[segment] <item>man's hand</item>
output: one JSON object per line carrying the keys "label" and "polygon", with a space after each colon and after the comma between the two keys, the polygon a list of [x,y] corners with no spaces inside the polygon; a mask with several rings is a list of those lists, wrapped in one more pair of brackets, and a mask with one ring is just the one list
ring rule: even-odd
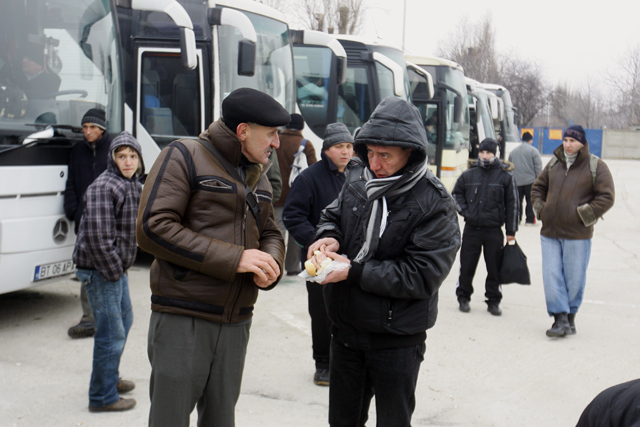
{"label": "man's hand", "polygon": [[[349,271],[349,269],[344,269],[346,270],[333,271],[327,275],[326,279],[321,283],[322,285],[330,283],[335,283],[343,281],[347,279]],[[346,263],[350,265],[351,261],[349,259],[334,252],[331,252],[327,250],[326,255],[332,259],[337,262],[341,262]]]}
{"label": "man's hand", "polygon": [[256,249],[251,249],[247,250],[244,250],[236,272],[241,273],[251,272],[254,273],[254,281],[256,285],[262,288],[266,288],[276,281],[280,274],[280,269],[277,263],[270,254]]}
{"label": "man's hand", "polygon": [[507,243],[508,243],[515,240],[515,236],[511,236],[507,235],[506,237]]}
{"label": "man's hand", "polygon": [[339,250],[340,246],[338,242],[335,238],[322,238],[313,243],[309,248],[307,255],[307,259],[311,258],[316,250],[321,250],[321,248],[324,244],[325,248],[324,249],[327,254],[330,252],[336,252]]}

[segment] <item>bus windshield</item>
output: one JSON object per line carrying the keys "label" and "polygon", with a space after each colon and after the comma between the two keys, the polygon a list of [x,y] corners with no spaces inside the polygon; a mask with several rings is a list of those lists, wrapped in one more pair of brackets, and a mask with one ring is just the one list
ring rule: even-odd
{"label": "bus windshield", "polygon": [[224,99],[232,90],[241,87],[250,87],[268,94],[278,101],[288,112],[293,112],[295,108],[295,83],[293,67],[292,49],[287,24],[283,22],[267,17],[244,11],[251,21],[255,29],[258,38],[255,70],[254,76],[241,76],[237,74],[238,54],[238,41],[242,39],[242,35],[236,27],[226,26],[217,26],[218,40],[225,40],[220,45],[220,94],[220,100]]}
{"label": "bus windshield", "polygon": [[335,77],[331,77],[332,61],[333,53],[329,48],[317,46],[295,46],[293,49],[296,74],[297,101],[301,112],[307,124],[316,135],[322,138],[327,124],[334,122],[335,108],[331,108],[332,103],[329,99],[334,91],[330,89],[330,85],[334,85]]}
{"label": "bus windshield", "polygon": [[[457,94],[450,90],[446,90],[446,106],[447,110],[446,119],[446,133],[445,148],[449,149],[464,150],[468,150],[469,142],[470,119],[468,109],[468,99],[466,95],[466,83],[463,73],[459,70],[446,66],[441,66],[441,80],[449,86],[460,92]],[[454,123],[454,100],[457,95],[461,95],[463,100],[463,108],[464,114],[462,123]]]}
{"label": "bus windshield", "polygon": [[80,126],[83,115],[91,108],[99,108],[106,111],[108,131],[119,132],[122,128],[122,93],[117,36],[110,0],[1,0],[0,5],[0,118],[0,147],[20,143],[23,137],[36,131],[35,124],[44,125],[51,124]]}
{"label": "bus windshield", "polygon": [[520,142],[519,132],[517,126],[515,122],[515,113],[509,91],[504,90],[502,91],[498,91],[499,96],[502,98],[504,104],[505,112],[505,116],[504,121],[505,127],[504,132],[506,137],[505,140],[507,142]]}
{"label": "bus windshield", "polygon": [[496,140],[495,130],[491,113],[488,97],[487,93],[477,92],[476,94],[478,98],[478,104],[480,104],[477,109],[477,114],[481,116],[484,130],[485,134],[485,138],[491,138]]}

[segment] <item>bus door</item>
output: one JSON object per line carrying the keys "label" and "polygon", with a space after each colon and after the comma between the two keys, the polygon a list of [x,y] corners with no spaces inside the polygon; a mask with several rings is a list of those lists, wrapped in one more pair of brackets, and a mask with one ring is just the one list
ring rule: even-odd
{"label": "bus door", "polygon": [[142,147],[144,157],[148,165],[152,163],[164,147],[174,140],[182,138],[195,138],[209,125],[205,121],[205,95],[208,88],[205,84],[208,80],[205,76],[203,50],[196,49],[198,64],[194,69],[185,68],[182,63],[180,49],[162,47],[138,46],[137,57],[136,82],[137,81],[135,123],[136,136]]}

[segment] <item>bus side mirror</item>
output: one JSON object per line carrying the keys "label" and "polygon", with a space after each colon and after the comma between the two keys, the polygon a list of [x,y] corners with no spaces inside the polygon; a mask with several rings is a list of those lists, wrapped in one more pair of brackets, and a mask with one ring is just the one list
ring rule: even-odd
{"label": "bus side mirror", "polygon": [[341,85],[345,83],[347,78],[347,58],[345,57],[336,57],[337,63],[337,85]]}
{"label": "bus side mirror", "polygon": [[244,76],[253,76],[255,73],[256,48],[256,44],[252,41],[245,39],[241,39],[238,44],[238,74]]}
{"label": "bus side mirror", "polygon": [[195,40],[195,36],[193,30],[188,28],[180,28],[180,41],[181,53],[182,67],[190,69],[195,69],[197,66],[197,60]]}
{"label": "bus side mirror", "polygon": [[454,99],[454,113],[453,117],[454,119],[454,123],[463,123],[464,119],[463,100],[461,96],[457,95]]}

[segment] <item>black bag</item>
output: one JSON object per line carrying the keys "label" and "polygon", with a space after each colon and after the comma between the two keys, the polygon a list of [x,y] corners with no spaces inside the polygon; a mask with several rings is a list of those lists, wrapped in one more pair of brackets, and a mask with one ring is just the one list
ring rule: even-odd
{"label": "black bag", "polygon": [[507,243],[503,249],[502,257],[502,261],[499,274],[501,284],[518,283],[518,284],[529,285],[531,284],[529,270],[527,264],[527,258],[515,240],[514,239],[513,244]]}

